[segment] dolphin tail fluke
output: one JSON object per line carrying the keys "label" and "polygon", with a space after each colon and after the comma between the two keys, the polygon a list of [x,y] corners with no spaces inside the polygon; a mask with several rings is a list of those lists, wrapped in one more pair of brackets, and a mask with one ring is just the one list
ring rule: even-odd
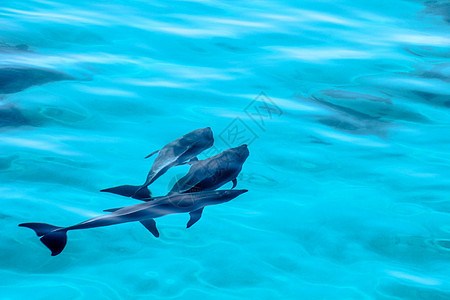
{"label": "dolphin tail fluke", "polygon": [[23,223],[18,225],[21,227],[26,227],[34,230],[38,237],[40,237],[48,233],[57,229],[60,229],[61,227],[56,226],[44,223]]}
{"label": "dolphin tail fluke", "polygon": [[42,236],[40,240],[45,246],[51,250],[53,256],[57,255],[62,252],[66,244],[67,240],[67,229],[60,227],[48,224],[42,223],[23,223],[18,226],[30,228],[34,230],[38,236]]}
{"label": "dolphin tail fluke", "polygon": [[67,230],[57,230],[49,233],[41,237],[41,241],[46,247],[52,251],[52,256],[58,255],[63,250],[66,245],[67,241]]}
{"label": "dolphin tail fluke", "polygon": [[42,243],[48,247],[51,251],[52,252],[51,256],[55,256],[62,252],[66,244],[67,240],[67,230],[63,229],[64,230],[59,230],[53,231],[45,235],[40,239]]}
{"label": "dolphin tail fluke", "polygon": [[121,185],[123,186],[119,186],[111,188],[101,190],[101,192],[107,192],[116,194],[128,197],[132,197],[136,199],[143,200],[141,199],[151,198],[151,194],[150,190],[146,187],[141,186],[125,185]]}

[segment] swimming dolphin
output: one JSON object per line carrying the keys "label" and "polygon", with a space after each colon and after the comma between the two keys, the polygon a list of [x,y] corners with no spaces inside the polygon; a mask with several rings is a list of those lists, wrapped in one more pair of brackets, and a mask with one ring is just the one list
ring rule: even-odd
{"label": "swimming dolphin", "polygon": [[317,116],[318,122],[325,125],[336,129],[337,130],[355,135],[374,135],[385,140],[389,124],[390,123],[379,116],[373,116],[373,110],[366,113],[361,112],[358,110],[339,105],[314,96],[311,96],[310,101],[334,113],[332,115],[324,117],[321,115]]}
{"label": "swimming dolphin", "polygon": [[225,150],[219,154],[204,160],[202,160],[190,163],[192,165],[188,173],[183,177],[174,185],[169,194],[176,193],[189,193],[193,192],[214,190],[220,187],[232,180],[233,184],[232,189],[237,185],[237,177],[241,170],[243,164],[249,155],[248,145],[244,144],[241,146]]}
{"label": "swimming dolphin", "polygon": [[44,69],[24,67],[7,67],[3,68],[0,68],[0,94],[10,94],[19,92],[24,90],[33,86],[42,85],[51,82],[55,81],[68,80],[74,80],[75,78],[71,76],[64,73],[49,69]]}
{"label": "swimming dolphin", "polygon": [[22,113],[17,107],[10,105],[1,105],[0,103],[0,128],[5,127],[18,127],[23,126],[30,125],[30,122]]}
{"label": "swimming dolphin", "polygon": [[15,45],[15,46],[0,42],[0,53],[4,52],[5,53],[25,52],[30,52],[29,49],[30,48],[29,46],[25,44],[21,44]]}
{"label": "swimming dolphin", "polygon": [[190,213],[190,219],[187,225],[188,229],[201,218],[202,212],[205,206],[218,204],[230,201],[241,194],[247,192],[247,190],[220,190],[185,194],[175,194],[168,196],[158,197],[153,201],[115,209],[110,209],[111,213],[99,216],[69,227],[60,227],[43,223],[25,223],[19,224],[19,226],[33,229],[40,238],[41,242],[51,250],[53,256],[57,255],[63,251],[67,241],[67,231],[71,230],[84,229],[106,226],[130,222],[140,222],[157,238],[159,235],[154,218],[176,213]]}
{"label": "swimming dolphin", "polygon": [[[219,188],[228,182],[232,181],[233,183],[232,190],[237,184],[237,180],[236,178],[241,170],[243,164],[249,155],[248,146],[245,144],[238,147],[225,150],[219,154],[204,160],[202,160],[186,163],[192,165],[189,171],[185,176],[178,180],[168,194],[179,193],[188,193],[213,190]],[[142,197],[136,196],[133,198],[144,201],[150,201],[155,198],[149,197]]]}
{"label": "swimming dolphin", "polygon": [[145,182],[142,186],[125,185],[101,190],[103,192],[108,192],[139,199],[151,197],[151,194],[147,187],[172,167],[183,164],[191,160],[195,161],[198,160],[196,156],[213,145],[214,140],[212,131],[210,127],[205,127],[207,128],[198,129],[191,132],[166,145],[162,148],[148,155],[146,158],[158,153]]}

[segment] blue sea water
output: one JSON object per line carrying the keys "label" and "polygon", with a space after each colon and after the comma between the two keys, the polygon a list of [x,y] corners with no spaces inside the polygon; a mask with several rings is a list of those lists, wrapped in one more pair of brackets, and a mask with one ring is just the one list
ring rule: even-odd
{"label": "blue sea water", "polygon": [[[214,0],[182,1],[100,1],[4,0],[0,1],[0,299],[418,299],[450,299],[450,3],[446,1],[218,1]],[[250,155],[238,179],[238,187],[250,191],[226,204],[206,208],[201,221],[186,230],[187,215],[171,215],[156,220],[162,237],[154,238],[143,226],[135,223],[69,232],[67,246],[60,255],[53,257],[31,230],[16,226],[24,222],[44,222],[66,227],[102,213],[103,209],[134,204],[138,201],[98,191],[121,184],[142,184],[153,160],[143,160],[146,155],[191,130],[208,126],[214,130],[215,147],[201,155],[203,159],[231,146],[249,143]],[[164,195],[190,166],[176,166],[150,186],[155,195]]]}

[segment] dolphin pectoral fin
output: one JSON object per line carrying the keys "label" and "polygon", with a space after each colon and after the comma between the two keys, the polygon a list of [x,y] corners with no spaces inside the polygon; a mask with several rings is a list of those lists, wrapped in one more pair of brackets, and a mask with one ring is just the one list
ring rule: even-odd
{"label": "dolphin pectoral fin", "polygon": [[139,222],[146,227],[155,237],[159,237],[159,233],[157,227],[156,228],[156,223],[154,219],[147,219]]}
{"label": "dolphin pectoral fin", "polygon": [[190,215],[190,219],[187,224],[187,228],[189,228],[193,225],[201,218],[202,214],[203,208],[196,210],[189,213]]}
{"label": "dolphin pectoral fin", "polygon": [[233,185],[231,189],[234,189],[236,187],[237,183],[237,179],[236,178],[232,180]]}
{"label": "dolphin pectoral fin", "polygon": [[114,212],[124,207],[120,207],[118,208],[114,208],[102,210],[105,212]]}
{"label": "dolphin pectoral fin", "polygon": [[152,156],[160,151],[161,150],[157,150],[153,152],[145,157],[145,159],[146,159]]}
{"label": "dolphin pectoral fin", "polygon": [[188,162],[195,162],[199,160],[198,157],[195,157],[193,158]]}

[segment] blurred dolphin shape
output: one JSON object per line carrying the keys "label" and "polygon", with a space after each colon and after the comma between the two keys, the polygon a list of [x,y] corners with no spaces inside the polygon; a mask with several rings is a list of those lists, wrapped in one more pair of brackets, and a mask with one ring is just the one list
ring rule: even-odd
{"label": "blurred dolphin shape", "polygon": [[[430,122],[427,117],[402,103],[392,102],[390,98],[386,97],[385,98],[369,94],[365,94],[346,90],[332,89],[320,91],[314,98],[322,101],[322,104],[328,104],[328,108],[337,112],[353,115],[357,118],[373,119],[377,118],[381,121],[386,122],[393,122],[404,121],[426,123]],[[355,115],[354,112],[360,113]]]}
{"label": "blurred dolphin shape", "polygon": [[450,24],[450,3],[447,1],[438,1],[433,0],[429,1],[425,1],[426,8],[423,10],[425,13],[437,15],[441,16],[444,22]]}
{"label": "blurred dolphin shape", "polygon": [[56,81],[67,80],[71,80],[76,79],[71,76],[64,73],[49,69],[34,68],[26,67],[2,67],[0,70],[0,94],[10,94],[19,92],[29,88],[33,86],[42,85],[51,82]]}
{"label": "blurred dolphin shape", "polygon": [[23,126],[30,125],[30,121],[26,118],[18,108],[12,105],[0,105],[0,128],[5,127],[18,127]]}
{"label": "blurred dolphin shape", "polygon": [[0,42],[0,53],[7,53],[26,52],[31,52],[29,46],[25,44],[18,44],[14,46],[9,44]]}
{"label": "blurred dolphin shape", "polygon": [[350,133],[356,135],[375,135],[382,139],[386,139],[387,128],[389,123],[383,120],[379,116],[374,116],[343,106],[331,103],[314,96],[311,96],[310,101],[317,104],[334,113],[335,114],[327,117],[318,116],[318,122],[325,125],[336,129],[340,131]]}

